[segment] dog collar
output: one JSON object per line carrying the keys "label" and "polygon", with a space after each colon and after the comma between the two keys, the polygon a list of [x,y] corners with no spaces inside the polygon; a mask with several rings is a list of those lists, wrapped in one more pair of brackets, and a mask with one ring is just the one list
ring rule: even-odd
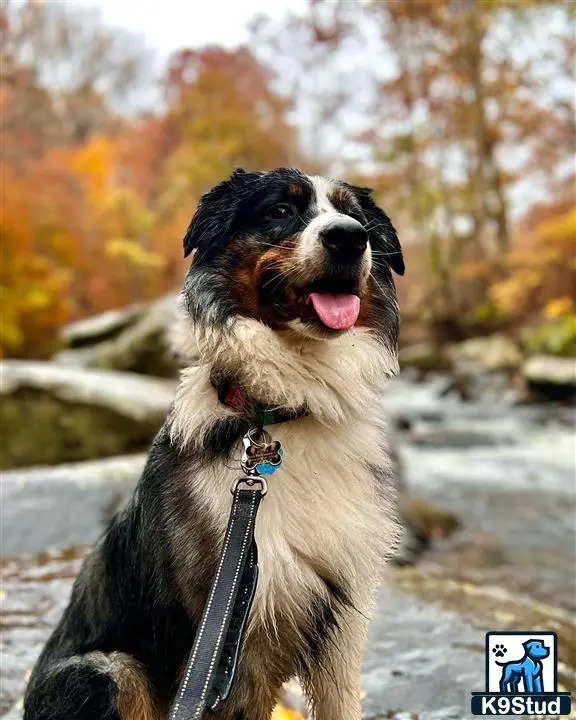
{"label": "dog collar", "polygon": [[217,391],[220,402],[240,412],[249,420],[251,425],[259,427],[294,420],[309,414],[309,410],[305,407],[297,409],[289,409],[267,406],[250,397],[240,385],[231,380],[226,380],[212,383]]}

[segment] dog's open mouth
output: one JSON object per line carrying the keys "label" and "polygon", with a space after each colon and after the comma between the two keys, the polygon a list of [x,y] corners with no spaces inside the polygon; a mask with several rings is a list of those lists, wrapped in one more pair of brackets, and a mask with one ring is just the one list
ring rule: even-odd
{"label": "dog's open mouth", "polygon": [[296,300],[302,319],[318,319],[322,324],[333,330],[346,330],[354,326],[360,313],[360,297],[353,292],[348,293],[319,291],[308,288],[295,290]]}
{"label": "dog's open mouth", "polygon": [[358,319],[361,305],[359,283],[346,279],[330,277],[318,279],[307,285],[301,287],[291,286],[279,288],[274,299],[274,307],[287,319],[299,319],[307,324],[314,323],[331,330],[338,331],[348,330],[354,326]]}

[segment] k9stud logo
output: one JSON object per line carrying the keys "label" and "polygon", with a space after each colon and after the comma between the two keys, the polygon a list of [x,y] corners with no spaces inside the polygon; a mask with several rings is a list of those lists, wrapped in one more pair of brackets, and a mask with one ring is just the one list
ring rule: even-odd
{"label": "k9stud logo", "polygon": [[571,704],[570,693],[557,692],[557,657],[558,639],[556,633],[545,631],[528,631],[517,632],[509,631],[500,633],[492,632],[486,633],[486,692],[472,692],[471,714],[478,715],[536,715],[559,716],[570,714]]}

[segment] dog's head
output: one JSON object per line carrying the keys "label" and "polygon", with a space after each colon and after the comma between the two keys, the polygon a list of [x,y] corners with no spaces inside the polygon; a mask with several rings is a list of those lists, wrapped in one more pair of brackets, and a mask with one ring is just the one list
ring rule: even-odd
{"label": "dog's head", "polygon": [[532,639],[522,643],[527,655],[534,660],[541,659],[548,657],[549,653],[549,648],[546,647],[541,640]]}
{"label": "dog's head", "polygon": [[397,235],[388,217],[375,203],[368,189],[317,176],[310,177],[294,169],[281,168],[270,172],[237,171],[202,197],[184,239],[185,256],[194,254],[185,289],[187,309],[197,324],[225,324],[238,315],[256,319],[274,329],[295,331],[304,336],[326,339],[342,335],[355,326],[370,329],[390,347],[395,347],[398,333],[398,310],[391,270],[403,275],[404,265]]}

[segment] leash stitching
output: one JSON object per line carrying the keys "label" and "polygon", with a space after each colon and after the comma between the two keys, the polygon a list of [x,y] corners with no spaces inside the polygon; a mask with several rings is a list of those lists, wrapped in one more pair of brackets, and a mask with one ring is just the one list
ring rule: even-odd
{"label": "leash stitching", "polygon": [[[189,682],[193,664],[200,646],[200,641],[204,632],[208,617],[214,597],[216,591],[216,587],[222,570],[224,557],[227,550],[234,523],[231,523],[227,533],[222,554],[206,609],[202,623],[199,629],[194,652],[188,664],[188,670],[172,715],[172,720],[176,720],[177,713],[179,709],[181,701],[186,690]],[[234,499],[233,511],[234,518],[239,500],[239,494]]]}
{"label": "leash stitching", "polygon": [[[201,710],[201,704],[203,703],[207,693],[211,674],[214,666],[216,657],[224,629],[221,625],[217,642],[215,646],[206,680],[202,692],[199,705],[193,719],[198,718]],[[256,497],[256,491],[253,491],[252,502],[250,513],[250,521],[247,526],[241,550],[241,556],[245,549],[252,522],[252,517],[254,512]],[[233,594],[238,581],[240,571],[240,567],[237,566],[227,602],[225,613],[227,615],[229,611]]]}

